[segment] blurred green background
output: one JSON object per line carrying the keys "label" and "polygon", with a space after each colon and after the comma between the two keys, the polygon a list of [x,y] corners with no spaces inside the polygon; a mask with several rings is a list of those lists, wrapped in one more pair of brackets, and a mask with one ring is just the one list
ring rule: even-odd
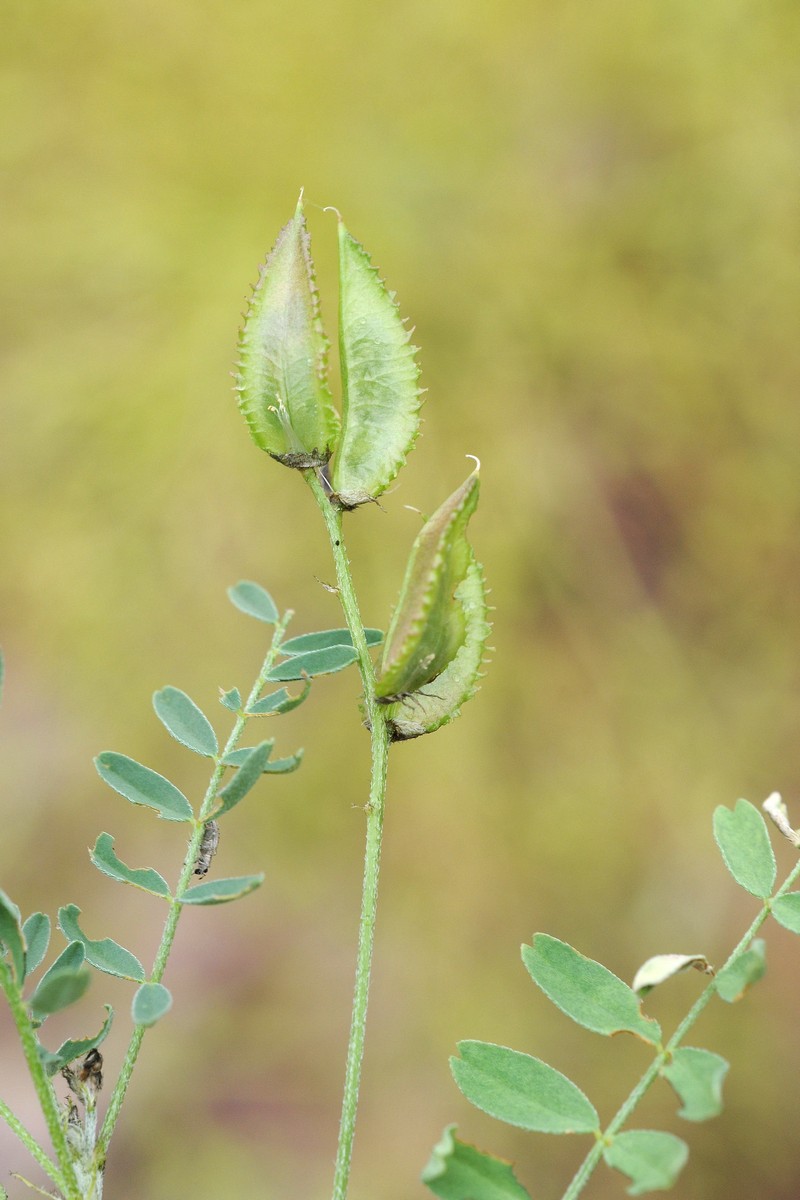
{"label": "blurred green background", "polygon": [[[312,206],[337,205],[415,324],[427,393],[423,438],[385,506],[355,513],[347,528],[366,621],[385,626],[418,519],[404,504],[430,511],[466,475],[466,452],[482,457],[483,494],[472,537],[493,589],[495,655],[481,692],[451,728],[393,751],[378,945],[351,1200],[408,1200],[428,1194],[416,1179],[444,1125],[511,1159],[535,1198],[560,1195],[586,1144],[513,1132],[472,1110],[452,1085],[446,1061],[459,1037],[492,1039],[541,1056],[580,1082],[607,1120],[647,1060],[645,1048],[577,1030],[534,989],[518,958],[536,928],[561,936],[627,978],[655,951],[703,952],[719,963],[749,922],[755,905],[729,881],[711,841],[712,808],[780,789],[798,813],[800,410],[798,403],[800,8],[789,0],[636,0],[269,4],[249,0],[5,1],[2,46],[3,259],[2,637],[9,663],[2,729],[2,884],[25,910],[80,904],[89,936],[116,936],[149,963],[158,938],[159,904],[97,875],[84,850],[106,828],[124,860],[175,876],[184,834],[119,801],[95,776],[91,755],[112,748],[149,762],[198,797],[203,765],[171,742],[149,708],[152,690],[172,682],[218,716],[217,687],[248,686],[264,652],[264,630],[231,609],[223,589],[239,578],[258,579],[295,612],[294,633],[339,623],[325,532],[302,481],[255,449],[236,410],[230,381],[239,315],[260,263],[304,185],[328,333],[336,336],[335,220]],[[330,1189],[354,958],[368,757],[355,672],[318,683],[309,703],[275,725],[281,752],[307,747],[301,771],[270,782],[225,824],[216,873],[267,872],[266,886],[236,906],[186,913],[167,978],[176,1007],[148,1037],[108,1166],[108,1200],[173,1200],[194,1195],[318,1200]],[[711,1009],[690,1039],[732,1059],[723,1118],[681,1130],[667,1085],[653,1091],[635,1121],[686,1135],[692,1151],[676,1197],[795,1200],[800,1190],[797,940],[771,927],[768,978],[741,1006]],[[93,1031],[109,998],[120,1010],[105,1055],[115,1074],[128,1036],[129,987],[98,984],[51,1038]],[[33,1128],[38,1119],[2,1014],[3,1094]],[[670,1028],[703,984],[690,972],[648,1005]],[[35,1170],[5,1130],[0,1135],[0,1173]],[[624,1180],[602,1171],[590,1191],[599,1200],[622,1195]]]}

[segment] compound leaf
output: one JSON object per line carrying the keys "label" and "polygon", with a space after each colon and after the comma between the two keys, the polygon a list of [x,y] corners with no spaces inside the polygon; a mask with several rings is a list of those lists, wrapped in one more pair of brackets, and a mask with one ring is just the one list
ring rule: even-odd
{"label": "compound leaf", "polygon": [[549,935],[536,933],[532,946],[522,946],[523,962],[534,980],[550,999],[576,1022],[593,1031],[606,1035],[627,1031],[652,1044],[658,1044],[661,1036],[658,1022],[641,1014],[639,999],[630,987],[602,965],[584,956],[567,944]]}
{"label": "compound leaf", "polygon": [[457,1044],[461,1058],[451,1057],[451,1069],[456,1083],[467,1099],[484,1111],[510,1124],[529,1130],[552,1133],[592,1132],[599,1127],[599,1119],[595,1109],[580,1089],[560,1072],[531,1056],[502,1046],[476,1041],[462,1041]]}

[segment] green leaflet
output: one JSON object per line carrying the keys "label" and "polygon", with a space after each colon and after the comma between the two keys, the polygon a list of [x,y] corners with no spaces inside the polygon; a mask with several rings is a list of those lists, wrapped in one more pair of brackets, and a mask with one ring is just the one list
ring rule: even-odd
{"label": "green leaflet", "polygon": [[599,1117],[594,1107],[581,1090],[569,1079],[547,1064],[527,1054],[494,1044],[471,1040],[458,1042],[459,1057],[452,1057],[450,1063],[455,1082],[465,1097],[482,1110],[501,1120],[528,1130],[561,1134],[599,1131]]}
{"label": "green leaflet", "polygon": [[730,1065],[719,1055],[704,1049],[689,1047],[680,1047],[673,1054],[671,1059],[662,1069],[661,1073],[672,1086],[682,1103],[679,1115],[689,1121],[703,1121],[719,1114],[722,1110],[722,1084]]}
{"label": "green leaflet", "polygon": [[523,963],[534,981],[556,1006],[577,1023],[597,1033],[610,1036],[626,1030],[652,1045],[658,1045],[661,1037],[660,1027],[654,1019],[645,1017],[641,1011],[639,998],[631,988],[601,964],[584,956],[568,944],[547,934],[535,933],[532,946],[522,945]]}
{"label": "green leaflet", "polygon": [[274,740],[267,740],[248,751],[230,782],[218,793],[219,805],[209,819],[215,819],[232,809],[243,799],[260,779],[274,744]]}
{"label": "green leaflet", "polygon": [[[353,646],[352,633],[347,629],[329,629],[298,635],[280,644],[280,653],[285,656],[294,656],[335,646]],[[383,640],[383,635],[382,631],[368,627],[363,630],[367,646],[379,646]]]}
{"label": "green leaflet", "polygon": [[78,942],[83,946],[86,962],[103,972],[119,977],[139,982],[143,981],[145,977],[142,965],[134,955],[110,938],[95,940],[90,939],[81,931],[77,919],[82,911],[76,905],[70,904],[60,908],[58,912],[58,923],[65,937]]}
{"label": "green leaflet", "polygon": [[39,1044],[38,1049],[39,1056],[49,1076],[53,1076],[66,1065],[97,1047],[104,1041],[110,1031],[114,1015],[112,1007],[105,1004],[106,1018],[102,1027],[98,1033],[93,1036],[77,1040],[70,1039],[63,1042],[57,1051],[51,1053]]}
{"label": "green leaflet", "polygon": [[206,757],[214,757],[218,751],[217,738],[207,718],[186,693],[172,686],[167,686],[154,693],[153,700],[155,712],[170,734],[183,745]]}
{"label": "green leaflet", "polygon": [[323,331],[301,195],[293,219],[283,228],[262,270],[247,311],[239,343],[239,358],[236,388],[241,409],[256,444],[283,464],[300,469],[322,466],[328,461],[338,432],[339,421],[326,380],[328,341]]}
{"label": "green leaflet", "polygon": [[716,991],[722,999],[730,1004],[739,1000],[749,988],[759,981],[764,976],[766,969],[765,951],[767,946],[763,939],[755,938],[748,949],[738,954],[735,958],[719,971],[716,978]]}
{"label": "green leaflet", "polygon": [[97,869],[107,876],[117,881],[128,883],[149,893],[169,899],[171,894],[168,884],[158,872],[150,868],[130,868],[119,859],[114,850],[114,838],[109,834],[104,832],[99,834],[94,848],[90,850],[90,859]]}
{"label": "green leaflet", "polygon": [[26,946],[25,969],[26,978],[36,970],[43,960],[46,954],[50,938],[51,925],[49,917],[44,913],[36,912],[25,921],[22,930]]}
{"label": "green leaflet", "polygon": [[21,985],[25,977],[26,946],[23,931],[20,911],[16,904],[4,892],[0,890],[0,956],[7,952],[17,984]]}
{"label": "green leaflet", "polygon": [[74,1003],[85,993],[91,981],[91,973],[84,969],[48,972],[39,983],[30,1001],[30,1011],[33,1018],[41,1023],[47,1016],[60,1011]]}
{"label": "green leaflet", "polygon": [[713,820],[714,836],[727,868],[737,883],[752,894],[764,900],[769,897],[775,884],[777,867],[774,854],[765,822],[759,811],[745,799],[739,799],[732,811],[721,805],[715,809]]}
{"label": "green leaflet", "polygon": [[263,587],[252,581],[242,580],[227,590],[228,597],[233,605],[242,612],[266,623],[275,624],[279,619],[279,612],[272,597]]}
{"label": "green leaflet", "polygon": [[440,1200],[530,1200],[529,1193],[516,1181],[510,1164],[485,1153],[455,1137],[455,1126],[451,1125],[444,1130],[441,1140],[434,1146],[431,1157],[420,1178]]}
{"label": "green leaflet", "polygon": [[271,682],[293,681],[325,674],[338,672],[356,661],[357,653],[353,646],[335,645],[316,650],[303,654],[293,655],[272,668],[267,676],[267,680]]}
{"label": "green leaflet", "polygon": [[249,894],[263,883],[265,876],[261,874],[204,882],[188,889],[181,898],[181,904],[210,905],[215,905],[228,902]]}
{"label": "green leaflet", "polygon": [[669,1133],[636,1129],[617,1134],[604,1151],[603,1156],[606,1164],[629,1176],[632,1185],[627,1189],[628,1195],[640,1195],[650,1191],[671,1189],[688,1158],[688,1148],[682,1140]]}
{"label": "green leaflet", "polygon": [[135,994],[132,1002],[131,1013],[134,1024],[149,1027],[156,1023],[172,1007],[172,996],[168,989],[158,982],[145,982],[139,988]]}
{"label": "green leaflet", "polygon": [[416,350],[400,316],[393,294],[388,291],[364,248],[350,234],[340,219],[338,229],[339,255],[339,336],[342,389],[342,430],[336,453],[332,482],[334,493],[345,508],[353,508],[378,497],[397,475],[418,434],[421,395]]}
{"label": "green leaflet", "polygon": [[490,626],[487,619],[487,607],[484,581],[482,568],[470,551],[470,561],[465,578],[454,593],[464,612],[466,629],[464,642],[451,662],[430,686],[399,702],[388,711],[388,722],[393,741],[406,740],[434,731],[459,716],[461,707],[476,691]]}
{"label": "green leaflet", "polygon": [[398,600],[386,638],[375,694],[382,703],[393,703],[407,698],[438,677],[454,659],[467,638],[467,621],[464,607],[455,595],[473,560],[466,536],[466,526],[477,505],[479,486],[477,468],[427,521],[414,542]]}

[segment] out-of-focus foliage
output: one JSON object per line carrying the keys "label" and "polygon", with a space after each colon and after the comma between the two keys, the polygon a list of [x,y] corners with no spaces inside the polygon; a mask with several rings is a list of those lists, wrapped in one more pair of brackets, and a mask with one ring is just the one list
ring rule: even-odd
{"label": "out-of-focus foliage", "polygon": [[[443,1125],[518,1161],[518,1178],[547,1196],[573,1173],[575,1149],[497,1128],[469,1107],[449,1080],[447,1057],[465,1036],[536,1050],[612,1111],[642,1062],[635,1046],[591,1047],[538,995],[518,963],[519,944],[545,928],[628,979],[644,957],[688,945],[717,962],[752,912],[715,855],[709,822],[716,804],[798,790],[800,498],[798,138],[800,9],[788,0],[641,0],[260,4],[248,0],[7,2],[2,43],[3,268],[0,611],[8,671],[2,724],[2,882],[26,912],[77,902],[91,938],[115,937],[149,962],[158,905],[136,893],[125,912],[84,851],[108,828],[122,857],[175,877],[184,834],[116,800],[95,776],[90,757],[108,746],[154,765],[195,798],[204,772],[159,726],[148,697],[167,683],[185,690],[209,713],[218,687],[246,686],[265,649],[257,626],[232,612],[223,590],[239,578],[258,580],[297,615],[291,633],[340,625],[324,536],[303,483],[252,448],[229,379],[246,287],[304,187],[323,299],[335,294],[335,218],[312,207],[336,204],[412,317],[427,390],[422,437],[397,488],[348,522],[365,620],[384,629],[419,522],[406,503],[430,512],[462,476],[465,450],[481,455],[484,500],[471,535],[494,588],[496,657],[481,694],[449,730],[392,752],[383,898],[352,1200],[425,1195],[416,1177]],[[151,1033],[108,1169],[108,1196],[170,1200],[181,1194],[324,1197],[334,1148],[353,964],[366,768],[355,675],[318,680],[307,703],[281,722],[276,757],[307,746],[302,772],[267,781],[214,860],[220,877],[265,870],[266,885],[240,905],[185,912],[168,983],[175,1007]],[[731,1060],[725,1116],[693,1132],[685,1185],[692,1195],[780,1200],[798,1194],[796,945],[773,928],[766,982],[743,1003],[704,1016],[702,1041]],[[703,981],[689,973],[647,1004],[666,1029]],[[84,998],[86,1031],[97,1027],[103,998],[127,1012],[125,984]],[[668,1088],[649,1099],[646,1124],[675,1128]],[[109,1071],[127,1033],[119,1019],[103,1048]],[[2,1132],[0,1164],[28,1169]],[[22,1092],[14,1107],[35,1128],[34,1102]],[[603,1200],[621,1193],[611,1174],[594,1188]],[[244,947],[256,933],[263,951],[254,963]]]}

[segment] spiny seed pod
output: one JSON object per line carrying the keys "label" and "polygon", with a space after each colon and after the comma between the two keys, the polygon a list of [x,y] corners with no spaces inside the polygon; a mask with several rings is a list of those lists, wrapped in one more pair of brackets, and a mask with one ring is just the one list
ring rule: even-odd
{"label": "spiny seed pod", "polygon": [[327,464],[340,426],[326,378],[328,342],[321,325],[317,293],[301,196],[293,219],[283,228],[259,276],[240,335],[237,380],[240,407],[257,445],[283,464],[302,470]]}
{"label": "spiny seed pod", "polygon": [[463,704],[477,691],[486,644],[490,629],[483,572],[480,564],[472,557],[464,579],[455,591],[455,598],[463,610],[466,630],[464,642],[451,662],[431,684],[400,700],[388,712],[388,726],[393,741],[408,740],[434,731],[457,717]]}
{"label": "spiny seed pod", "polygon": [[399,598],[387,634],[376,687],[376,697],[381,703],[390,704],[412,697],[427,684],[437,679],[456,656],[466,640],[467,622],[465,610],[456,593],[466,576],[473,560],[466,534],[467,522],[477,506],[479,486],[477,468],[466,481],[448,498],[425,524],[413,544]]}
{"label": "spiny seed pod", "polygon": [[364,248],[350,234],[340,219],[338,229],[339,253],[339,336],[342,389],[342,429],[334,458],[332,489],[342,506],[349,509],[375,499],[390,485],[405,461],[418,433],[421,398],[416,349],[410,342],[411,333],[401,320],[393,293],[388,291]]}

